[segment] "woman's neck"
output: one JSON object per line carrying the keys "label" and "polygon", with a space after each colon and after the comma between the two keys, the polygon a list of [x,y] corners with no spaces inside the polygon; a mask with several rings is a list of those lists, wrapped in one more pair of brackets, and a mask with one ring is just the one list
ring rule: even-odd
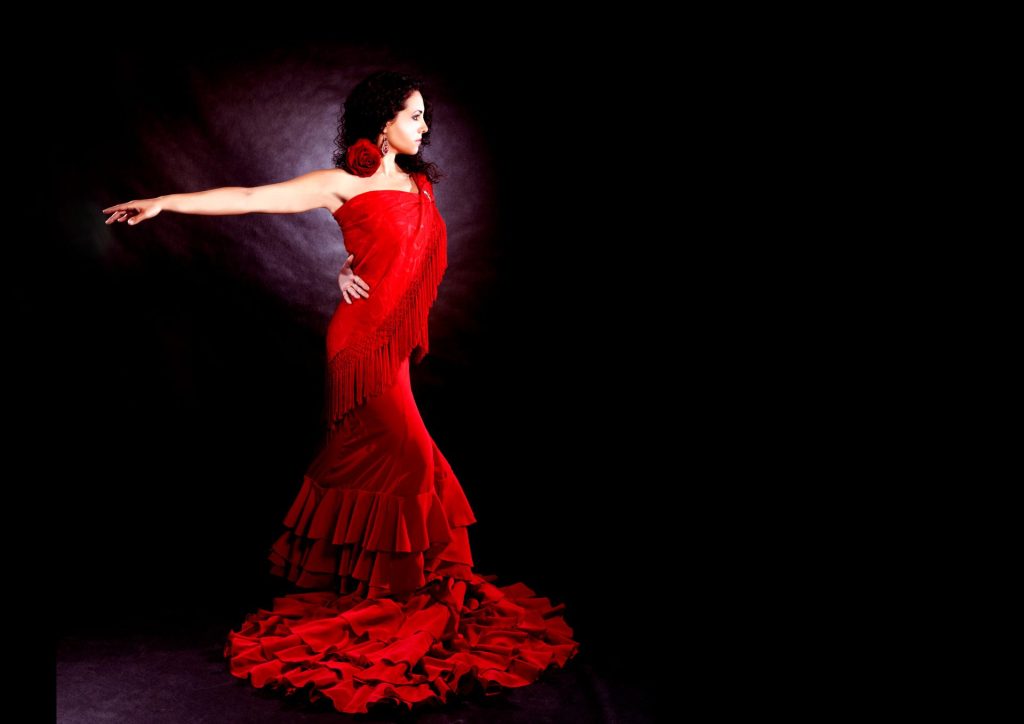
{"label": "woman's neck", "polygon": [[382,163],[378,173],[388,178],[405,176],[408,174],[400,168],[396,161],[396,153],[389,151],[382,159]]}

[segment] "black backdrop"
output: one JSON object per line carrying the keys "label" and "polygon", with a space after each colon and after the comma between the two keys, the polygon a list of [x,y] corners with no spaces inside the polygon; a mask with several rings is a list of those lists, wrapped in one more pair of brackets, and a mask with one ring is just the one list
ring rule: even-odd
{"label": "black backdrop", "polygon": [[229,185],[258,185],[328,165],[336,106],[361,74],[382,66],[419,72],[436,88],[435,152],[450,174],[436,189],[453,241],[452,263],[432,318],[432,353],[412,374],[424,420],[461,481],[480,521],[469,530],[478,572],[499,574],[498,584],[520,580],[566,606],[567,620],[594,659],[626,676],[644,678],[683,619],[678,599],[664,592],[686,582],[687,572],[663,541],[682,541],[685,531],[660,527],[680,486],[685,445],[674,423],[676,374],[688,331],[682,321],[667,322],[660,306],[679,290],[655,286],[644,276],[678,240],[637,197],[664,183],[652,119],[637,76],[604,40],[583,38],[570,46],[536,28],[509,41],[461,35],[371,41],[308,31],[300,37],[234,37],[219,33],[164,41],[146,37],[61,44],[59,82],[34,105],[45,212],[57,229],[23,248],[25,272],[12,278],[25,384],[14,396],[31,404],[25,418],[42,444],[33,468],[37,532],[55,543],[53,556],[32,566],[64,604],[53,622],[58,634],[144,632],[190,622],[236,622],[280,589],[267,572],[266,554],[318,441],[324,330],[338,293],[333,277],[341,258],[341,237],[324,211],[291,217],[202,217],[167,214],[136,228],[103,226],[99,208],[135,197]]}

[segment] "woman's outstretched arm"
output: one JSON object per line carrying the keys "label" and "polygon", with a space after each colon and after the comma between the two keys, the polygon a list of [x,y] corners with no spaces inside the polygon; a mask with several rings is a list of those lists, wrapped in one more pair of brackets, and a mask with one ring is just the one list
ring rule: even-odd
{"label": "woman's outstretched arm", "polygon": [[127,221],[131,226],[156,216],[162,211],[203,215],[228,215],[254,213],[299,213],[318,208],[331,208],[339,203],[335,190],[343,174],[335,169],[323,169],[310,172],[283,182],[255,187],[223,187],[190,193],[172,194],[149,199],[136,200],[104,208],[101,213],[111,214],[105,224]]}

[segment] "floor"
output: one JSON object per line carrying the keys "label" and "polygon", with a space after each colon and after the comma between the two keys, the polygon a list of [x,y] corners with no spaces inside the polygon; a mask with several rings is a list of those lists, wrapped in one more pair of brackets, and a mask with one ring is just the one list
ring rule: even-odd
{"label": "floor", "polygon": [[261,691],[230,675],[221,656],[225,624],[183,624],[158,632],[66,635],[57,644],[57,723],[70,724],[101,722],[145,722],[149,724],[229,724],[233,722],[280,722],[289,724],[346,720],[360,721],[479,722],[579,723],[588,722],[654,722],[654,706],[649,691],[610,675],[582,650],[563,670],[550,670],[532,685],[500,695],[450,703],[445,709],[418,712],[412,717],[403,711],[383,712],[355,717],[337,712],[326,704],[322,707]]}

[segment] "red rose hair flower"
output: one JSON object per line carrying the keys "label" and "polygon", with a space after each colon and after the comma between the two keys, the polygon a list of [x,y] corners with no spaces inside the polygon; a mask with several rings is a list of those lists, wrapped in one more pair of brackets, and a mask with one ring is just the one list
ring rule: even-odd
{"label": "red rose hair flower", "polygon": [[364,138],[358,140],[348,148],[346,158],[347,164],[351,172],[360,177],[367,177],[374,174],[382,161],[382,154],[375,144]]}

